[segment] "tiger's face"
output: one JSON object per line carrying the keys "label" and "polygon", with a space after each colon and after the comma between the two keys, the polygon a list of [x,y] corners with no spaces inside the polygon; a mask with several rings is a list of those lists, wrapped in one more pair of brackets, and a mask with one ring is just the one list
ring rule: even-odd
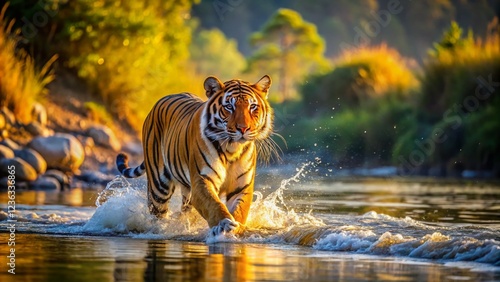
{"label": "tiger's face", "polygon": [[266,75],[254,84],[239,80],[232,80],[222,83],[216,78],[212,77],[207,78],[204,84],[209,102],[207,109],[205,134],[210,138],[232,142],[241,142],[252,141],[265,139],[271,134],[272,130],[273,112],[267,100],[268,91],[271,84],[271,78]]}

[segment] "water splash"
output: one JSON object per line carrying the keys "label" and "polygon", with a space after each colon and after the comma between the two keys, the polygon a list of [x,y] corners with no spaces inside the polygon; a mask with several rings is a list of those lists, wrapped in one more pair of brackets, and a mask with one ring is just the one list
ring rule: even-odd
{"label": "water splash", "polygon": [[[444,227],[432,226],[410,218],[397,218],[371,211],[361,215],[314,214],[294,211],[293,199],[285,197],[293,184],[303,180],[306,175],[321,161],[319,160],[302,164],[292,177],[282,180],[278,188],[266,197],[259,191],[255,192],[255,198],[250,210],[246,231],[241,238],[226,234],[213,237],[206,237],[209,229],[205,220],[194,210],[188,213],[180,213],[181,201],[179,195],[173,197],[170,204],[171,209],[164,218],[157,218],[149,213],[147,205],[147,191],[145,183],[139,184],[132,184],[122,177],[117,177],[98,195],[95,208],[59,207],[38,209],[19,209],[17,215],[19,226],[30,232],[99,235],[115,235],[146,239],[171,239],[204,242],[208,243],[227,242],[294,244],[310,247],[319,251],[377,255],[436,260],[446,263],[452,262],[471,261],[500,267],[500,243],[497,230],[484,227],[472,227],[466,230],[458,226]],[[4,212],[0,210],[0,226],[6,221],[1,221]]]}
{"label": "water splash", "polygon": [[298,214],[291,208],[289,208],[285,201],[283,196],[285,191],[291,183],[296,183],[308,173],[308,169],[315,166],[319,162],[319,158],[316,162],[308,162],[301,165],[301,166],[292,177],[282,180],[279,188],[264,198],[262,192],[253,192],[256,198],[252,204],[248,220],[248,227],[254,229],[278,229],[291,227],[295,225],[301,225],[308,224],[317,226],[321,226],[323,224],[321,220],[316,218],[310,214]]}

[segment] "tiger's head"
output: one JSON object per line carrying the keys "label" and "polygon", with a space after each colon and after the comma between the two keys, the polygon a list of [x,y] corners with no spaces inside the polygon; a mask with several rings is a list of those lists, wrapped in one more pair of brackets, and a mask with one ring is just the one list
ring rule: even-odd
{"label": "tiger's head", "polygon": [[212,76],[207,78],[204,83],[204,87],[208,98],[208,102],[204,118],[204,132],[208,139],[230,142],[237,142],[256,141],[263,140],[269,137],[272,132],[274,114],[267,100],[268,92],[271,85],[271,79],[268,75],[264,75],[259,81],[254,84],[239,80],[231,80],[223,83],[217,78]]}

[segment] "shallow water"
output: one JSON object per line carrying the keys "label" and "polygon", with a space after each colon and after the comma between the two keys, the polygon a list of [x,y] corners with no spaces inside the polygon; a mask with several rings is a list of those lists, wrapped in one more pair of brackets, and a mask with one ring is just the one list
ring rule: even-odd
{"label": "shallow water", "polygon": [[[296,174],[284,179],[271,171],[259,177],[247,231],[241,238],[225,235],[214,237],[207,236],[208,227],[196,212],[180,215],[180,197],[172,199],[172,210],[167,219],[158,220],[147,213],[144,179],[130,183],[119,177],[103,191],[75,189],[63,192],[19,191],[16,195],[16,276],[7,273],[9,226],[4,212],[0,212],[0,252],[0,281],[62,281],[111,280],[130,281],[153,280],[258,280],[289,281],[293,280],[332,281],[500,281],[500,187],[492,184],[465,182],[445,183],[436,181],[416,182],[388,180],[344,180],[303,176],[309,168],[303,167]],[[0,192],[0,206],[3,211],[7,209],[7,192]]]}

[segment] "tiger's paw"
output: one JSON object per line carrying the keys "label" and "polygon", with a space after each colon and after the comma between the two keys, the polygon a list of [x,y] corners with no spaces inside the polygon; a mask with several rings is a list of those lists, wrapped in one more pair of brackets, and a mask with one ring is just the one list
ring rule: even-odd
{"label": "tiger's paw", "polygon": [[224,218],[226,219],[221,220],[218,225],[211,228],[210,233],[213,236],[217,236],[221,234],[229,233],[236,234],[240,234],[243,230],[243,225],[236,221],[234,221],[228,218]]}

